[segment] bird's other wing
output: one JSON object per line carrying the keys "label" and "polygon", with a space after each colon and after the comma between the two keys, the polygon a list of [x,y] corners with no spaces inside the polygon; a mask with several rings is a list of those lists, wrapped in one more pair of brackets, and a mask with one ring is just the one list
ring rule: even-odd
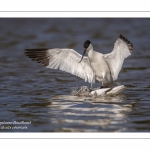
{"label": "bird's other wing", "polygon": [[114,48],[112,52],[108,54],[104,54],[104,58],[106,61],[111,71],[112,76],[114,81],[117,80],[118,76],[119,73],[121,69],[125,58],[126,58],[130,55],[131,55],[133,47],[132,43],[129,42],[131,41],[129,41],[124,37],[121,35],[120,34],[114,45]]}
{"label": "bird's other wing", "polygon": [[85,82],[94,83],[95,81],[95,76],[90,64],[89,59],[86,57],[85,56],[80,64],[79,62],[81,59],[82,55],[81,55],[74,50],[72,49],[63,49],[55,48],[53,49],[27,49],[25,50],[25,54],[34,61],[37,61],[38,63],[42,63],[42,65],[52,69],[59,69],[66,72],[70,73],[79,77],[85,80]]}

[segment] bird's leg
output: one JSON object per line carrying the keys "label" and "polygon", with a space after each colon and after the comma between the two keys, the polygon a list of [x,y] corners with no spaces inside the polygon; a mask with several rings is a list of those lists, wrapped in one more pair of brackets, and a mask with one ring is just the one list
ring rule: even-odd
{"label": "bird's leg", "polygon": [[92,85],[93,85],[91,82],[91,87],[90,87],[92,90]]}
{"label": "bird's leg", "polygon": [[101,85],[100,89],[104,88],[104,78],[102,78],[102,87]]}
{"label": "bird's leg", "polygon": [[92,86],[93,84],[91,82],[91,87],[89,89],[91,93],[92,90]]}

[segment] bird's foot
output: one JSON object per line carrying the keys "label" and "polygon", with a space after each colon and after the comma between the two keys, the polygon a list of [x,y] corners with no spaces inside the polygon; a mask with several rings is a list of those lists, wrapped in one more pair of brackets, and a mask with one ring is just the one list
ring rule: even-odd
{"label": "bird's foot", "polygon": [[101,86],[100,89],[104,88],[104,86]]}
{"label": "bird's foot", "polygon": [[89,88],[90,93],[92,91],[94,90],[91,88]]}

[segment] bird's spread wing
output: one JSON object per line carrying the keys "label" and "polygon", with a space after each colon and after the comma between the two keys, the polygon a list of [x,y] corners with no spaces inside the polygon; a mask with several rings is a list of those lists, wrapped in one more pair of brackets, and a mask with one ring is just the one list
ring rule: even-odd
{"label": "bird's spread wing", "polygon": [[127,58],[130,54],[131,56],[131,54],[133,47],[132,43],[129,42],[131,41],[128,41],[125,37],[124,38],[121,34],[116,41],[114,45],[114,48],[112,52],[108,54],[104,54],[104,57],[111,71],[111,72],[113,79],[113,80],[117,80],[118,76],[119,73],[121,69],[125,58]]}
{"label": "bird's spread wing", "polygon": [[72,49],[62,49],[56,48],[54,49],[26,49],[26,55],[33,60],[38,62],[39,63],[43,63],[41,64],[45,66],[48,68],[55,69],[59,69],[63,71],[65,71],[72,74],[77,76],[85,80],[85,82],[94,83],[95,81],[94,73],[92,69],[88,58],[86,57],[85,56],[80,64],[79,61],[80,61],[82,56],[74,50]]}

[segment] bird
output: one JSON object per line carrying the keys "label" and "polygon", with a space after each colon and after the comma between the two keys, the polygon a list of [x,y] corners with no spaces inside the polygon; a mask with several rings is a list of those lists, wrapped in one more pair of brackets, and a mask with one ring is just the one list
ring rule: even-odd
{"label": "bird", "polygon": [[[82,55],[77,52],[73,49],[65,48],[49,48],[25,49],[25,54],[34,61],[38,63],[40,63],[47,68],[54,69],[58,69],[72,74],[84,79],[85,82],[87,82],[91,83],[91,87],[97,80],[101,85],[100,89],[101,88],[111,87],[116,80],[118,79],[118,75],[121,70],[123,63],[125,59],[126,58],[131,55],[133,48],[133,44],[127,39],[122,35],[120,34],[114,44],[114,47],[111,53],[105,54],[95,51],[92,44],[89,40],[86,40],[83,45],[84,49],[83,53]],[[85,56],[85,53],[87,53],[87,56]]]}

